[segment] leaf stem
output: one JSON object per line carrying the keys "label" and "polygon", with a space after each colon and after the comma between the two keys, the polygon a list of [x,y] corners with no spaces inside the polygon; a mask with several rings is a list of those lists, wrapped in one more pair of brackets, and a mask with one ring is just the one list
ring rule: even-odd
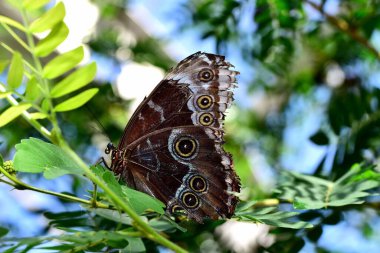
{"label": "leaf stem", "polygon": [[[91,206],[93,203],[93,201],[86,200],[84,199],[69,195],[56,192],[43,189],[32,186],[25,183],[19,180],[17,177],[13,176],[6,171],[1,165],[0,168],[0,172],[15,184],[11,184],[11,183],[4,180],[1,180],[1,181],[10,185],[14,187],[19,190],[30,190],[50,195],[58,197],[69,201],[82,203],[83,204]],[[96,207],[101,208],[109,208],[109,206],[102,203],[98,203],[97,202]]]}
{"label": "leaf stem", "polygon": [[28,51],[30,51],[30,49],[26,43],[7,25],[8,24],[2,23],[1,24],[8,33],[19,43],[22,47]]}
{"label": "leaf stem", "polygon": [[92,201],[91,206],[93,207],[97,207],[97,200],[96,202],[97,196],[97,186],[94,182],[93,184],[94,188],[93,190],[92,197]]}
{"label": "leaf stem", "polygon": [[[5,49],[12,54],[14,54],[15,50],[14,50],[6,44],[4,42],[0,42],[0,45]],[[27,66],[28,66],[29,69],[36,74],[38,74],[37,70],[30,64],[27,60],[23,59],[23,63]],[[23,73],[29,78],[31,77],[31,74],[26,72]]]}
{"label": "leaf stem", "polygon": [[[47,139],[50,141],[52,136],[50,131],[48,130],[37,121],[38,120],[33,119],[30,113],[26,111],[25,110],[22,114],[23,118],[29,122],[39,133]],[[11,95],[6,96],[6,98],[9,103],[14,106],[19,105],[18,101]],[[0,92],[6,92],[6,90],[5,86],[0,83]]]}
{"label": "leaf stem", "polygon": [[[7,184],[13,187],[17,187],[13,184],[11,184],[13,183],[6,180],[0,179],[0,182]],[[2,168],[0,165],[0,172]]]}

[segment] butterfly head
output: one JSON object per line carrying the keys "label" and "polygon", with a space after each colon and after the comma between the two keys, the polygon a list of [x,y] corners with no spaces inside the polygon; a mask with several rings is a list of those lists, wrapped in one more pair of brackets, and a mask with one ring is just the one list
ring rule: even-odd
{"label": "butterfly head", "polygon": [[107,166],[110,170],[114,171],[115,165],[118,160],[118,152],[117,148],[112,144],[114,143],[108,143],[107,148],[106,146],[105,153],[107,154],[111,154],[111,166]]}
{"label": "butterfly head", "polygon": [[116,149],[114,145],[112,144],[114,143],[108,143],[107,148],[106,146],[105,153],[107,154],[114,153],[112,152]]}

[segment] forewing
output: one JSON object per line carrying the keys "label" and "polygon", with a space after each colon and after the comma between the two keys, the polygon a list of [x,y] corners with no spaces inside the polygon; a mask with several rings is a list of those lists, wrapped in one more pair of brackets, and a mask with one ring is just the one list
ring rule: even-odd
{"label": "forewing", "polygon": [[[139,138],[154,131],[167,127],[171,127],[193,125],[200,125],[221,128],[225,110],[231,105],[232,99],[232,89],[237,85],[235,76],[239,73],[229,69],[232,65],[224,60],[224,56],[202,53],[198,52],[190,56],[183,60],[173,69],[166,76],[140,105],[132,116],[125,129],[118,148],[122,149]],[[209,81],[201,78],[200,74],[204,70],[211,70],[213,77]],[[201,105],[201,101],[209,103]]]}

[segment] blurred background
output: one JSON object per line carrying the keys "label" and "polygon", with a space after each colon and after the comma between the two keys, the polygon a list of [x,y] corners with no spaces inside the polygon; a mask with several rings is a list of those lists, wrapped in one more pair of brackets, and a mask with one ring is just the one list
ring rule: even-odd
{"label": "blurred background", "polygon": [[[235,103],[226,116],[226,149],[233,154],[236,169],[241,178],[244,199],[263,199],[270,198],[281,170],[290,170],[318,176],[333,180],[340,177],[356,162],[378,163],[380,134],[379,88],[380,84],[380,0],[304,0],[298,1],[266,0],[246,1],[220,0],[183,0],[177,1],[127,0],[65,0],[66,22],[70,31],[69,37],[58,49],[63,53],[84,43],[86,50],[86,62],[95,61],[99,67],[94,85],[102,90],[84,107],[58,116],[68,143],[91,165],[101,157],[108,142],[118,143],[129,116],[142,100],[178,61],[197,51],[222,54],[240,71],[239,87],[235,92]],[[374,205],[310,212],[304,214],[305,219],[318,219],[318,225],[310,230],[297,230],[270,228],[266,226],[228,222],[221,226],[195,227],[201,231],[196,238],[186,238],[199,252],[221,252],[231,250],[238,252],[265,252],[266,247],[275,252],[323,252],[374,253],[380,250],[380,209],[376,201]],[[11,229],[11,236],[20,237],[59,233],[50,227],[47,219],[40,214],[46,211],[57,212],[80,209],[77,204],[63,202],[55,198],[37,193],[14,190],[4,184],[0,184],[0,225]],[[20,118],[0,129],[0,151],[6,161],[12,159],[15,151],[14,147],[21,139],[33,136],[42,137]],[[82,196],[87,195],[85,183],[68,175],[51,181],[32,175],[19,175],[23,180],[35,186],[62,192],[69,192]],[[19,14],[5,1],[0,1],[0,14],[19,20]],[[0,27],[0,41],[10,41],[9,35]],[[0,99],[0,112],[8,106]],[[0,57],[7,57],[1,47]],[[0,81],[5,82],[6,77],[2,74]]]}

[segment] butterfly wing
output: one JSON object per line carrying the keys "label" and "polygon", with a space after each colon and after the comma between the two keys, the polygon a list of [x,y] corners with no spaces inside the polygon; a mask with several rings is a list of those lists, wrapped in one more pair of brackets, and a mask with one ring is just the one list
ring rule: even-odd
{"label": "butterfly wing", "polygon": [[239,180],[233,169],[231,156],[222,149],[224,112],[232,104],[232,90],[235,86],[237,72],[229,69],[232,65],[224,60],[224,56],[202,53],[198,52],[184,59],[173,69],[168,74],[142,103],[134,113],[125,129],[123,136],[113,156],[111,168],[125,180],[129,186],[158,198],[167,204],[167,212],[172,213],[178,210],[185,210],[189,217],[201,222],[205,216],[215,219],[222,217],[229,217],[233,214],[238,198],[230,192],[239,192],[240,188]]}
{"label": "butterfly wing", "polygon": [[223,137],[223,132],[214,128],[198,126],[183,126],[172,128],[165,128],[144,136],[132,149],[128,170],[132,172],[136,188],[160,199],[166,203],[168,212],[173,213],[177,210],[185,210],[189,217],[201,222],[206,217],[214,219],[232,217],[238,198],[230,192],[238,192],[240,188],[238,179],[232,167],[232,158],[222,149]]}

